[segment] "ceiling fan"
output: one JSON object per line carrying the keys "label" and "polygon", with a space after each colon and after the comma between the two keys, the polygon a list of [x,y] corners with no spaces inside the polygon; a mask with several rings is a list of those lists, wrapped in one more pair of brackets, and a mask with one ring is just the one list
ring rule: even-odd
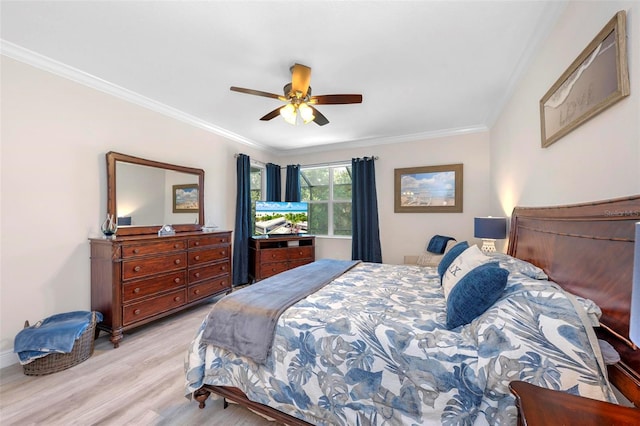
{"label": "ceiling fan", "polygon": [[260,118],[263,121],[268,121],[281,114],[288,123],[296,125],[300,120],[305,124],[312,121],[321,126],[325,125],[329,123],[328,119],[312,105],[347,104],[362,103],[362,95],[358,94],[345,94],[323,95],[312,96],[312,91],[310,86],[311,68],[300,64],[295,64],[290,68],[292,75],[292,81],[283,87],[284,96],[262,91],[232,86],[229,88],[232,91],[277,99],[286,103],[285,107],[279,107]]}

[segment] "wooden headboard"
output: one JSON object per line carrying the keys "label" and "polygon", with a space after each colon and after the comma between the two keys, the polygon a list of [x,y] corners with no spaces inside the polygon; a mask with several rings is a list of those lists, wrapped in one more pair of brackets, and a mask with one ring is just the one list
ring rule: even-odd
{"label": "wooden headboard", "polygon": [[539,266],[546,272],[550,279],[572,293],[592,300],[602,309],[601,326],[597,330],[598,337],[611,343],[621,356],[621,362],[609,368],[609,379],[635,406],[640,406],[640,349],[629,340],[630,308],[632,283],[635,229],[635,223],[640,221],[640,195],[628,197],[589,203],[550,207],[516,207],[512,214],[508,254]]}

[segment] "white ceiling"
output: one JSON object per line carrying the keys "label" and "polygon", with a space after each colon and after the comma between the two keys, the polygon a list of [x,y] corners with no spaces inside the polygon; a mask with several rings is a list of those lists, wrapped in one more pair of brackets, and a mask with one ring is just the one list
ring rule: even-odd
{"label": "white ceiling", "polygon": [[[563,9],[565,1],[304,1],[4,1],[0,2],[2,53],[44,68],[255,147],[283,154],[318,151],[340,147],[407,141],[487,129],[491,127],[539,45]],[[352,105],[321,105],[317,107],[331,122],[327,125],[290,126],[279,117],[265,123],[258,118],[280,105],[278,100],[232,92],[228,88],[233,85],[279,94],[290,79],[289,67],[297,62],[312,67],[312,94],[361,93],[364,103]]]}

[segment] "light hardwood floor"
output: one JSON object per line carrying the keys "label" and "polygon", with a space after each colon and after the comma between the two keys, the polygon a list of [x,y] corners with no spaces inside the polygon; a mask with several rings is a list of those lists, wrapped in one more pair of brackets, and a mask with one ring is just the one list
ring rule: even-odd
{"label": "light hardwood floor", "polygon": [[82,363],[69,369],[46,376],[25,376],[19,363],[0,370],[0,425],[208,425],[273,426],[277,425],[243,408],[232,404],[225,410],[222,406],[222,400],[209,398],[204,409],[199,409],[197,402],[184,397],[184,359],[187,347],[200,323],[213,304],[207,303],[126,333],[118,349],[113,349],[106,333],[102,332],[97,340],[93,356]]}

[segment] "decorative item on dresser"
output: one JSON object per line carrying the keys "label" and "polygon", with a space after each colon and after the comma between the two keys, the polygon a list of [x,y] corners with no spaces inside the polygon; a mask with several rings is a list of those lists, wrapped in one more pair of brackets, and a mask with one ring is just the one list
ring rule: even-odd
{"label": "decorative item on dresser", "polygon": [[250,254],[249,273],[250,280],[255,281],[259,281],[263,279],[279,273],[315,261],[315,236],[309,236],[287,235],[275,236],[257,236],[251,237],[249,247]]}
{"label": "decorative item on dresser", "polygon": [[91,278],[92,286],[91,297],[92,309],[103,313],[105,319],[97,328],[111,333],[111,341],[117,348],[125,331],[178,311],[218,294],[231,291],[230,270],[231,232],[204,233],[196,231],[161,237],[151,235],[124,237],[119,237],[114,240],[91,239]]}

